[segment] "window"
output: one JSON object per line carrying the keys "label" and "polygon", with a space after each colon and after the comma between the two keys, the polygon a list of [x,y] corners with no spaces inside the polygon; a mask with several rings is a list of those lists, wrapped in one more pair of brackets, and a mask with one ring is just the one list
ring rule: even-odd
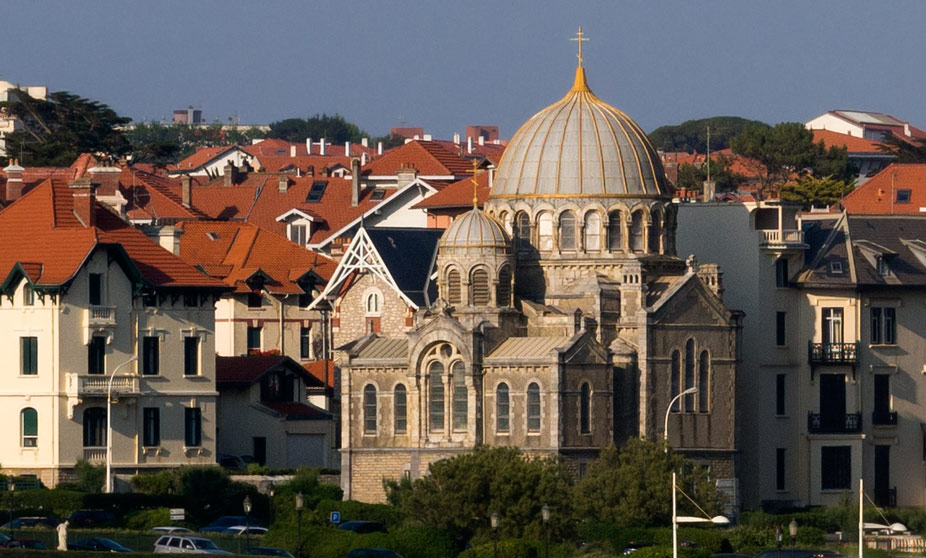
{"label": "window", "polygon": [[37,361],[37,342],[38,338],[33,336],[28,336],[24,337],[20,337],[20,357],[21,362],[20,375],[36,375],[38,370]]}
{"label": "window", "polygon": [[530,433],[540,432],[541,426],[541,413],[540,390],[537,383],[533,382],[528,386],[527,393],[527,431]]}
{"label": "window", "polygon": [[375,188],[372,192],[370,197],[370,201],[381,201],[385,198],[386,190],[383,188]]}
{"label": "window", "polygon": [[496,304],[501,307],[508,307],[511,303],[511,283],[512,281],[510,267],[504,267],[499,271],[498,278],[498,283],[496,289]]}
{"label": "window", "polygon": [[559,218],[559,233],[560,249],[565,250],[572,251],[576,249],[576,220],[573,211],[564,211]]}
{"label": "window", "polygon": [[644,251],[644,219],[642,211],[635,211],[631,217],[630,244],[631,251],[636,252],[640,252]]}
{"label": "window", "polygon": [[680,368],[680,354],[678,350],[674,350],[671,356],[670,385],[670,397],[674,400],[672,404],[671,411],[677,413],[680,409],[679,402],[675,399],[681,391],[680,388],[681,375]]}
{"label": "window", "polygon": [[786,486],[785,482],[786,476],[785,462],[786,450],[785,448],[776,448],[776,491],[784,491]]}
{"label": "window", "polygon": [[97,306],[102,304],[102,288],[103,278],[102,274],[94,273],[89,273],[89,304],[93,306]]}
{"label": "window", "polygon": [[259,326],[255,327],[249,326],[247,329],[247,353],[252,354],[259,353],[261,348],[261,341],[262,327]]}
{"label": "window", "polygon": [[581,385],[580,390],[580,434],[590,434],[591,432],[590,416],[591,390],[589,383],[586,382]]}
{"label": "window", "polygon": [[488,305],[490,301],[489,280],[487,271],[481,267],[472,272],[471,281],[471,304],[477,306],[483,306]]}
{"label": "window", "polygon": [[184,338],[184,375],[190,376],[199,374],[199,337],[189,336]]}
{"label": "window", "polygon": [[547,212],[539,214],[538,222],[539,249],[542,251],[551,251],[553,248],[553,221],[551,213]]}
{"label": "window", "polygon": [[649,252],[651,253],[658,254],[661,250],[660,242],[661,238],[662,222],[661,215],[658,213],[652,213],[648,236]]}
{"label": "window", "polygon": [[381,311],[381,298],[379,292],[371,292],[366,296],[365,307],[366,315],[380,315]]}
{"label": "window", "polygon": [[304,289],[309,292],[300,293],[298,296],[298,305],[300,309],[305,309],[311,304],[312,298],[311,292],[312,286],[304,287]]}
{"label": "window", "polygon": [[622,251],[622,220],[620,211],[612,211],[608,217],[608,247],[611,252]]}
{"label": "window", "polygon": [[466,431],[468,424],[468,394],[465,379],[466,375],[464,362],[458,360],[451,366],[453,393],[452,408],[453,406],[452,426],[454,431]]}
{"label": "window", "polygon": [[98,336],[92,336],[88,348],[88,374],[105,374],[105,349],[106,341],[104,337]]}
{"label": "window", "polygon": [[775,264],[776,282],[776,287],[783,288],[788,286],[789,280],[788,261],[784,258],[777,259]]}
{"label": "window", "polygon": [[599,213],[592,211],[585,215],[585,230],[584,232],[585,250],[591,252],[595,252],[599,251],[601,247],[600,243],[601,231],[601,217]]}
{"label": "window", "polygon": [[142,371],[143,375],[155,375],[159,374],[159,337],[155,336],[145,336],[142,340]]}
{"label": "window", "polygon": [[303,224],[289,224],[289,237],[290,241],[299,245],[302,246],[306,245],[307,239],[307,227]]}
{"label": "window", "polygon": [[310,355],[311,328],[305,327],[300,327],[300,358],[305,359],[311,358]]}
{"label": "window", "polygon": [[888,260],[885,256],[881,255],[876,257],[876,265],[878,274],[882,276],[889,275],[890,271]]}
{"label": "window", "polygon": [[32,286],[28,284],[24,284],[23,289],[23,306],[33,306],[35,303],[35,295],[34,290]]}
{"label": "window", "polygon": [[434,361],[429,364],[428,372],[429,390],[428,394],[429,398],[429,423],[430,431],[435,432],[443,431],[444,427],[444,388],[443,381],[444,365],[438,361]]}
{"label": "window", "polygon": [[252,291],[247,294],[247,306],[252,309],[261,308],[263,304],[263,294],[258,290],[256,291]]}
{"label": "window", "polygon": [[710,359],[709,354],[706,350],[702,350],[699,355],[698,374],[698,411],[702,413],[709,412],[709,397],[711,392],[710,379]]}
{"label": "window", "polygon": [[519,250],[524,251],[531,249],[531,234],[530,219],[527,213],[523,212],[519,212],[516,216],[515,222],[516,224],[516,234]]}
{"label": "window", "polygon": [[306,200],[307,203],[316,203],[320,201],[325,191],[327,185],[327,181],[314,181],[308,194]]}
{"label": "window", "polygon": [[395,433],[405,433],[407,429],[407,392],[405,387],[403,384],[399,384],[395,387],[394,396],[394,411]]}
{"label": "window", "polygon": [[823,490],[847,490],[851,489],[851,446],[823,446],[821,450],[821,486]]}
{"label": "window", "polygon": [[510,409],[509,390],[506,383],[500,383],[496,390],[496,433],[508,433],[510,429]]}
{"label": "window", "polygon": [[834,261],[830,263],[830,272],[834,274],[843,274],[843,265],[841,261]]}
{"label": "window", "polygon": [[775,414],[778,416],[782,416],[786,415],[786,374],[776,374],[776,387]]}
{"label": "window", "polygon": [[891,345],[896,343],[896,309],[892,307],[873,307],[870,309],[871,319],[871,344],[884,344]]}
{"label": "window", "polygon": [[874,374],[874,396],[873,417],[872,422],[875,424],[891,424],[892,422],[890,415],[891,411],[890,378],[890,374]]}
{"label": "window", "polygon": [[106,409],[102,407],[91,407],[84,410],[83,415],[83,447],[106,447]]}
{"label": "window", "polygon": [[202,445],[202,420],[201,409],[197,407],[184,408],[185,414],[184,426],[185,438],[185,447],[197,447]]}
{"label": "window", "polygon": [[447,299],[450,304],[458,304],[462,303],[461,282],[461,275],[459,271],[455,269],[449,271],[447,278]]}
{"label": "window", "polygon": [[822,342],[825,344],[839,344],[843,343],[843,308],[823,308],[822,311],[823,328],[822,333]]}
{"label": "window", "polygon": [[911,198],[911,189],[898,189],[896,195],[896,203],[909,203]]}
{"label": "window", "polygon": [[364,386],[363,395],[364,433],[376,433],[377,423],[377,409],[376,388],[371,384]]}
{"label": "window", "polygon": [[159,408],[143,408],[143,446],[148,447],[155,447],[160,445],[160,423]]}
{"label": "window", "polygon": [[776,346],[782,347],[786,345],[786,312],[778,311],[776,314]]}
{"label": "window", "polygon": [[[695,387],[695,348],[693,339],[688,339],[685,350],[684,373],[684,384],[683,388],[686,390]],[[694,409],[694,394],[688,394],[683,397],[683,412],[692,412]]]}
{"label": "window", "polygon": [[38,424],[37,411],[32,408],[26,408],[21,411],[21,444],[23,448],[33,448],[37,447],[38,435]]}

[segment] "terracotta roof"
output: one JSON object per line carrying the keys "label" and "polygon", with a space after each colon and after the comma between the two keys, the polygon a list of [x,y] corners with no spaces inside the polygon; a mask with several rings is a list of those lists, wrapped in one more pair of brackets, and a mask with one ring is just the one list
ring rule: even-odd
{"label": "terracotta roof", "polygon": [[303,403],[291,402],[281,403],[261,402],[261,404],[284,416],[288,420],[313,419],[330,419],[332,415],[316,407]]}
{"label": "terracotta roof", "polygon": [[886,155],[879,147],[881,144],[875,141],[846,134],[843,134],[831,131],[817,129],[819,130],[812,130],[815,143],[822,141],[827,148],[834,146],[839,147],[846,147],[849,153],[870,153]]}
{"label": "terracotta roof", "polygon": [[847,195],[840,203],[848,214],[912,214],[921,215],[926,208],[926,164],[901,164],[893,163]]}
{"label": "terracotta roof", "polygon": [[[182,204],[180,179],[167,177],[149,173],[133,167],[125,167],[120,177],[121,193],[127,201],[125,210],[128,217],[133,220],[150,220],[204,218],[206,214],[195,207],[195,198],[193,202],[194,207],[186,207]],[[192,177],[194,185],[197,177]]]}
{"label": "terracotta roof", "polygon": [[[296,157],[305,157],[311,155],[326,157],[334,157],[349,158],[349,155],[345,154],[345,145],[341,143],[326,143],[325,156],[321,156],[321,147],[319,143],[320,138],[314,138],[311,153],[309,153],[305,142],[290,142],[277,138],[269,138],[242,148],[246,152],[255,157],[263,163],[264,157],[291,157],[292,147],[296,147]],[[361,144],[352,142],[350,146],[350,155],[359,156],[365,152],[369,158],[376,152],[373,148],[365,147]]]}
{"label": "terracotta roof", "polygon": [[364,174],[379,176],[391,176],[396,174],[399,169],[410,165],[417,169],[419,175],[430,176],[464,176],[473,169],[471,162],[444,147],[441,143],[432,141],[420,141],[416,140],[395,148],[377,158],[364,167]]}
{"label": "terracotta roof", "polygon": [[[279,172],[290,168],[294,169],[298,168],[304,172],[311,166],[313,167],[315,176],[319,176],[323,167],[333,168],[338,165],[350,169],[350,157],[325,155],[327,156],[315,155],[307,156],[306,155],[293,157],[287,156],[264,156],[257,158],[260,165],[260,170],[266,172]],[[343,153],[343,146],[341,150]]]}
{"label": "terracotta roof", "polygon": [[195,170],[205,165],[214,159],[223,155],[227,152],[237,148],[234,144],[230,146],[198,147],[194,153],[188,157],[180,161],[177,165],[177,169],[181,171]]}
{"label": "terracotta roof", "polygon": [[303,365],[310,375],[326,385],[326,387],[333,388],[334,386],[334,361],[329,359],[308,362]]}
{"label": "terracotta roof", "polygon": [[[417,203],[411,208],[418,209],[463,208],[473,207],[473,186],[471,178],[465,178],[447,186],[440,191]],[[485,202],[488,198],[490,191],[488,183],[488,172],[477,173],[476,178],[478,184],[477,191],[478,206],[483,207]]]}
{"label": "terracotta roof", "polygon": [[466,142],[456,143],[452,141],[442,140],[434,140],[434,142],[442,146],[449,152],[468,159],[476,158],[481,159],[487,159],[497,166],[506,147],[506,143],[488,143],[480,145],[474,141],[472,153],[467,153],[467,146]]}
{"label": "terracotta roof", "polygon": [[249,355],[245,356],[216,356],[216,384],[252,384],[271,369],[288,361],[293,362],[291,358],[281,355]]}

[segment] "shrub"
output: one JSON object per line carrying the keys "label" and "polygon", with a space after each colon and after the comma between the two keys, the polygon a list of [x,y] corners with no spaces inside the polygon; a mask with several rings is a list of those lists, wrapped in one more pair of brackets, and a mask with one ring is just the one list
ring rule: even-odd
{"label": "shrub", "polygon": [[126,518],[126,527],[130,529],[143,530],[148,530],[154,527],[171,524],[169,508],[155,508],[157,509],[142,510],[129,514]]}
{"label": "shrub", "polygon": [[133,491],[153,495],[163,495],[175,493],[179,493],[179,469],[169,469],[152,473],[148,473],[138,474],[132,477],[131,484]]}
{"label": "shrub", "polygon": [[321,500],[316,507],[316,519],[326,523],[331,511],[340,511],[342,522],[356,520],[381,522],[389,527],[398,524],[400,517],[398,510],[386,504],[371,504],[349,500],[343,501]]}
{"label": "shrub", "polygon": [[101,465],[94,465],[83,459],[79,459],[74,466],[74,472],[76,479],[75,485],[80,491],[88,493],[98,493],[102,491],[105,480],[105,467]]}

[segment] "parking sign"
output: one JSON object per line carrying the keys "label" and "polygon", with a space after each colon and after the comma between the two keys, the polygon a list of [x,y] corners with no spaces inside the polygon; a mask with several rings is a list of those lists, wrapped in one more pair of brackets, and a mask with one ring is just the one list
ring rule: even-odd
{"label": "parking sign", "polygon": [[330,512],[330,517],[329,519],[330,523],[335,524],[339,524],[341,520],[341,515],[339,511],[334,511]]}

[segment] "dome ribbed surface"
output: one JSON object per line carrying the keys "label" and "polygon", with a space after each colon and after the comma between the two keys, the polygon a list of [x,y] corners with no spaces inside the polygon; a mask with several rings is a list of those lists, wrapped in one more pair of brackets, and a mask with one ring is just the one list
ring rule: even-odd
{"label": "dome ribbed surface", "polygon": [[440,243],[440,248],[480,248],[507,249],[510,245],[510,238],[504,228],[497,220],[478,209],[473,209],[455,219],[445,231],[441,238]]}
{"label": "dome ribbed surface", "polygon": [[537,113],[518,130],[508,145],[499,164],[490,198],[650,196],[668,196],[669,192],[660,158],[641,128],[627,115],[597,98],[586,85],[584,70],[580,65],[577,69],[574,87],[563,99]]}

